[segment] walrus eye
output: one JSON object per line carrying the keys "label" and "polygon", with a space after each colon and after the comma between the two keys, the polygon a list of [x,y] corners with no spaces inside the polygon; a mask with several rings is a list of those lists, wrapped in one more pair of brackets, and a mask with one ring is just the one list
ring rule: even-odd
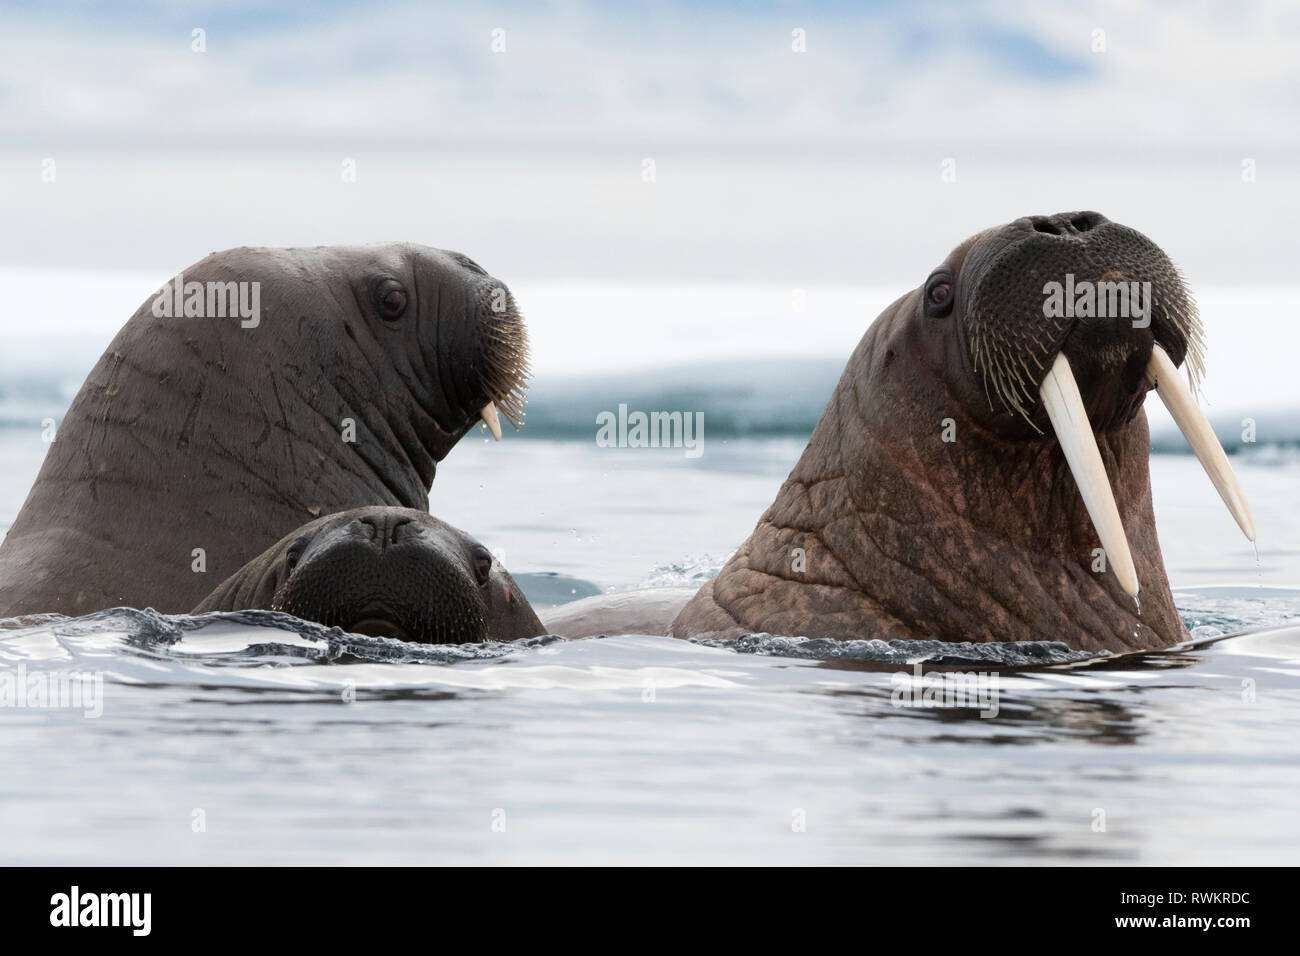
{"label": "walrus eye", "polygon": [[472,563],[476,579],[480,586],[484,585],[488,582],[493,560],[491,554],[484,548],[475,548],[472,557]]}
{"label": "walrus eye", "polygon": [[399,281],[391,277],[383,277],[376,282],[374,288],[374,295],[376,308],[382,318],[392,321],[401,317],[406,310],[408,299],[406,291]]}
{"label": "walrus eye", "polygon": [[953,303],[952,283],[950,277],[945,274],[938,274],[931,277],[926,286],[924,294],[926,316],[940,318],[946,316],[951,310]]}
{"label": "walrus eye", "polygon": [[292,572],[300,561],[304,547],[301,543],[296,543],[287,550],[285,558],[285,564],[287,571]]}

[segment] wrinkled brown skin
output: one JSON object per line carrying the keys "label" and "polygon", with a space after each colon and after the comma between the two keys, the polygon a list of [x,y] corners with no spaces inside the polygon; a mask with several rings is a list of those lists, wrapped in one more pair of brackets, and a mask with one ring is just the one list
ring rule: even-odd
{"label": "wrinkled brown skin", "polygon": [[[369,246],[280,249],[240,248],[212,255],[183,271],[187,281],[260,281],[262,319],[256,328],[243,328],[238,318],[155,318],[152,294],[112,341],[72,403],[27,500],[0,548],[0,617],[49,611],[77,615],[112,606],[150,607],[173,613],[187,611],[220,581],[294,528],[315,517],[363,505],[386,504],[426,510],[437,463],[476,422],[487,397],[479,381],[480,337],[494,290],[505,287],[463,256],[408,243]],[[398,278],[409,293],[406,313],[396,323],[380,318],[372,292],[373,277],[383,272]],[[197,547],[206,552],[206,573],[191,569]],[[343,421],[355,421],[355,443],[342,441]]]}
{"label": "wrinkled brown skin", "polygon": [[[1063,349],[1076,371],[1132,551],[1140,586],[1141,613],[1110,571],[1091,570],[1099,541],[1040,403],[1034,414],[1041,436],[985,396],[962,336],[962,295],[948,318],[927,318],[922,307],[923,286],[897,300],[871,325],[851,358],[806,449],[757,527],[713,581],[701,588],[670,625],[671,636],[732,638],[749,632],[842,639],[940,639],[950,641],[1054,640],[1085,650],[1118,652],[1166,647],[1187,638],[1168,585],[1155,529],[1148,473],[1148,430],[1139,395],[1116,400],[1113,368],[1087,368],[1093,344],[1081,336],[1066,340]],[[978,247],[981,257],[1025,228],[1022,220],[963,242],[946,260],[960,287],[966,255]],[[1142,340],[1150,356],[1149,333],[1136,338],[1127,368],[1141,366]],[[955,421],[956,442],[942,441],[943,420]],[[792,571],[795,548],[806,553],[807,571]],[[1178,342],[1166,343],[1176,363],[1184,354]],[[1080,279],[1089,277],[1089,267],[1080,262]]]}
{"label": "wrinkled brown skin", "polygon": [[[474,538],[420,510],[370,506],[327,516],[298,527],[232,575],[195,607],[192,613],[254,609],[280,610],[306,620],[357,632],[423,643],[463,643],[513,640],[547,633],[526,598],[507,571]],[[479,577],[474,559],[481,558],[491,570]]]}

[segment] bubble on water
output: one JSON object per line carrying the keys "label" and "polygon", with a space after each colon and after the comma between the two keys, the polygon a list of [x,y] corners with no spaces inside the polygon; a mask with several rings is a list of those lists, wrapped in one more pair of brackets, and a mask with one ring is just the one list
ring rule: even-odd
{"label": "bubble on water", "polygon": [[1109,656],[1109,651],[1089,652],[1074,650],[1063,642],[1049,641],[1002,642],[968,642],[952,643],[935,640],[843,640],[781,636],[764,633],[746,634],[734,641],[700,640],[695,643],[715,647],[729,647],[739,653],[807,659],[907,665],[922,662],[934,665],[981,665],[1012,667],[1036,666],[1069,663]]}
{"label": "bubble on water", "polygon": [[[554,634],[505,642],[447,645],[415,644],[387,638],[350,634],[337,627],[328,627],[281,612],[265,610],[247,610],[189,615],[165,615],[150,609],[113,608],[76,618],[57,617],[40,623],[57,638],[116,633],[124,635],[127,646],[150,655],[175,653],[174,646],[186,641],[185,659],[221,664],[254,663],[263,658],[298,658],[315,663],[364,662],[452,664],[464,661],[493,659],[567,640]],[[202,650],[202,631],[225,623],[266,630],[268,640],[251,642],[235,652],[222,643],[221,650],[206,654]],[[290,636],[305,640],[311,643],[289,643]],[[277,641],[276,631],[286,635]]]}

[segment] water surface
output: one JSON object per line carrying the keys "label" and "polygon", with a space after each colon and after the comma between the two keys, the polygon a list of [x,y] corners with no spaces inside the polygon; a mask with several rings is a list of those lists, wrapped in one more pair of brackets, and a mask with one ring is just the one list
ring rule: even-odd
{"label": "water surface", "polygon": [[[127,610],[0,631],[0,678],[88,672],[103,675],[102,716],[86,717],[83,709],[0,708],[0,859],[7,863],[1011,863],[1292,863],[1300,846],[1295,794],[1300,786],[1300,600],[1294,494],[1300,467],[1289,452],[1237,458],[1262,534],[1259,566],[1190,456],[1155,456],[1152,472],[1159,534],[1193,644],[1167,652],[1077,661],[1060,646],[976,660],[960,647],[861,647],[847,660],[798,642],[751,639],[743,651],[646,636],[433,650],[299,626],[270,614],[202,621]],[[433,511],[498,548],[539,606],[610,588],[702,581],[746,534],[803,446],[798,440],[727,439],[695,463],[669,451],[598,449],[582,442],[522,441],[491,447],[473,438],[456,450],[434,485]],[[972,709],[898,706],[917,657],[946,660],[947,672],[998,675],[996,717]],[[14,515],[31,477],[11,472],[3,505]]]}

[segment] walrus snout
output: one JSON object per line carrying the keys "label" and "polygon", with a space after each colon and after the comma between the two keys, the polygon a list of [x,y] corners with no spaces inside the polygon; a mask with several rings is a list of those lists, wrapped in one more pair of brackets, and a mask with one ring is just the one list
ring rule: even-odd
{"label": "walrus snout", "polygon": [[[482,421],[498,441],[501,437],[500,420],[502,416],[517,429],[522,426],[527,382],[531,374],[527,331],[515,298],[505,284],[462,254],[413,246],[407,251],[413,263],[411,286],[404,290],[412,299],[410,328],[419,360],[404,369],[411,389],[418,397],[423,414],[416,427],[419,439],[439,462],[462,437]],[[446,277],[421,285],[418,264],[426,260],[440,264]]]}
{"label": "walrus snout", "polygon": [[1091,212],[1023,217],[972,242],[963,270],[967,303],[963,313],[972,362],[988,391],[1038,432],[1056,437],[1101,543],[1124,590],[1136,598],[1140,584],[1121,515],[1097,444],[1100,434],[1124,428],[1139,417],[1147,391],[1156,387],[1247,537],[1254,540],[1254,525],[1243,495],[1214,434],[1175,370],[1185,362],[1193,387],[1203,368],[1201,322],[1180,273],[1163,251],[1143,234]]}
{"label": "walrus snout", "polygon": [[324,516],[299,527],[228,578],[192,611],[196,613],[259,608],[277,610],[353,633],[424,643],[470,643],[513,640],[542,634],[546,631],[517,583],[484,546],[469,535],[420,510],[383,506],[369,506]]}
{"label": "walrus snout", "polygon": [[440,290],[438,321],[431,326],[426,348],[432,353],[458,356],[456,364],[441,364],[438,369],[443,386],[441,396],[453,418],[472,427],[482,419],[497,441],[501,438],[499,420],[502,416],[517,429],[523,424],[526,386],[530,374],[528,334],[516,301],[506,285],[463,256],[447,253],[463,269],[456,289]]}
{"label": "walrus snout", "polygon": [[501,283],[490,279],[479,285],[478,297],[477,343],[475,369],[478,379],[479,392],[490,408],[480,404],[475,406],[497,441],[501,438],[495,415],[498,410],[517,430],[523,423],[526,384],[531,372],[526,328],[514,298]]}
{"label": "walrus snout", "polygon": [[275,591],[272,608],[352,632],[422,643],[473,643],[488,640],[488,577],[492,558],[480,544],[465,542],[459,535],[432,521],[417,523],[414,514],[401,509],[375,508],[344,517],[319,531],[310,541],[290,547],[285,555],[287,575]]}
{"label": "walrus snout", "polygon": [[966,337],[973,366],[986,392],[1005,410],[1043,432],[1047,419],[1038,393],[1057,355],[1064,354],[1069,361],[1094,428],[1100,431],[1130,422],[1140,407],[1153,347],[1159,345],[1177,365],[1188,359],[1194,372],[1200,372],[1202,351],[1200,322],[1181,275],[1165,253],[1144,235],[1092,211],[1027,216],[982,235],[966,255],[959,284]]}
{"label": "walrus snout", "polygon": [[356,519],[355,525],[382,551],[390,544],[396,544],[401,540],[409,540],[414,532],[418,534],[418,529],[414,528],[411,518],[401,514],[386,511],[376,515],[367,515]]}

